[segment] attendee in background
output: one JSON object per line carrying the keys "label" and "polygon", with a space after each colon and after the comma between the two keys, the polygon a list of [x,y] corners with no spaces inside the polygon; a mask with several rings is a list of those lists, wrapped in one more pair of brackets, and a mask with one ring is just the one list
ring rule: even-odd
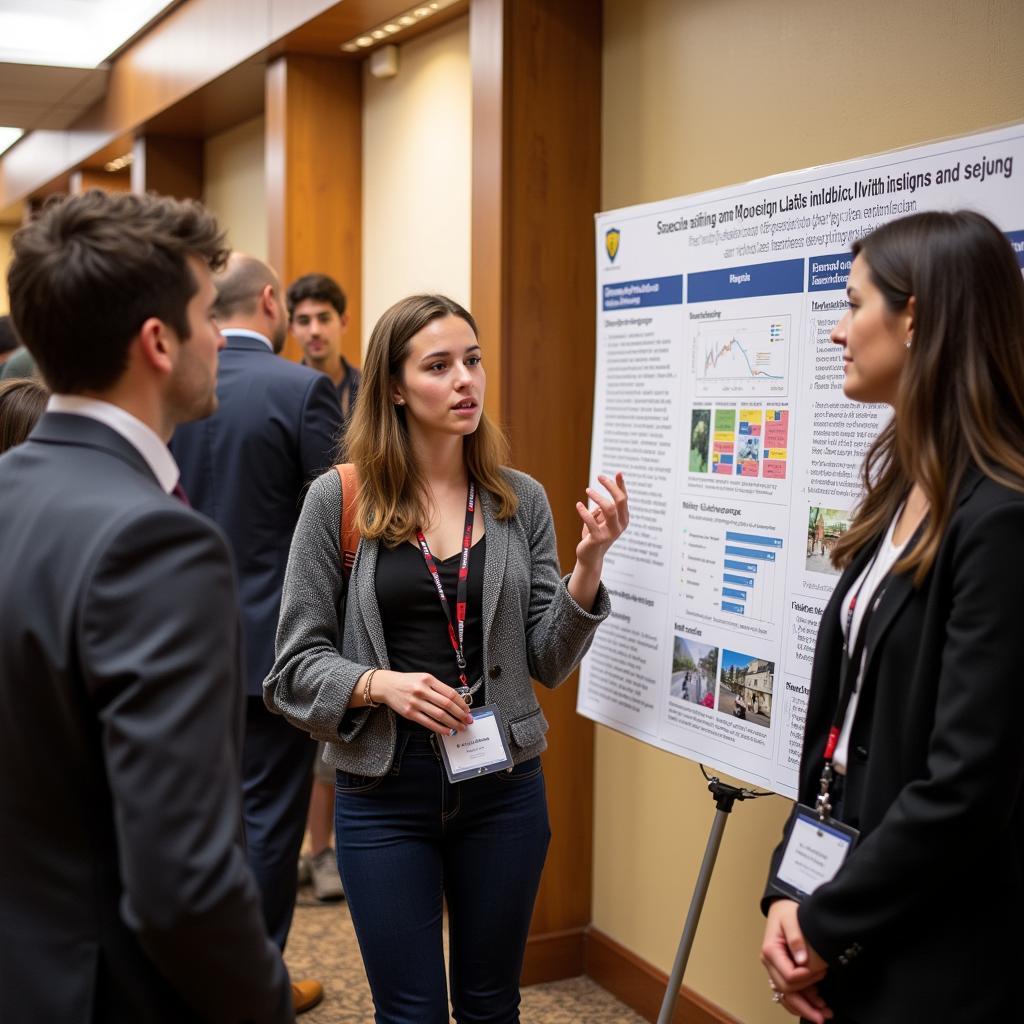
{"label": "attendee in background", "polygon": [[6,358],[0,361],[0,380],[9,380],[13,378],[38,377],[39,375],[36,369],[36,361],[28,349],[24,345],[14,348],[7,352]]}
{"label": "attendee in background", "polygon": [[[328,274],[306,274],[292,283],[287,292],[289,324],[292,333],[303,349],[303,363],[329,377],[335,388],[345,427],[348,423],[354,409],[360,382],[360,371],[346,360],[342,352],[342,341],[348,327],[347,298],[341,287]],[[300,881],[311,881],[316,897],[321,900],[342,899],[343,891],[331,842],[333,831],[334,771],[323,759],[324,747],[321,742],[318,750],[308,820],[310,854],[302,858]]]}
{"label": "attendee in background", "polygon": [[342,353],[342,340],[348,328],[347,300],[342,288],[327,274],[314,273],[302,276],[292,283],[287,290],[287,302],[290,330],[302,348],[304,364],[328,376],[335,388],[343,419],[347,425],[354,409],[360,383],[360,370],[349,363]]}
{"label": "attendee in background", "polygon": [[[210,517],[224,530],[233,551],[239,578],[248,698],[243,753],[243,786],[248,860],[260,887],[268,931],[283,951],[294,911],[298,859],[306,824],[315,742],[264,707],[261,684],[274,661],[274,641],[288,551],[306,485],[329,465],[342,423],[333,389],[325,376],[277,357],[286,339],[287,320],[278,277],[265,263],[235,252],[215,280],[217,295],[213,313],[225,339],[217,377],[218,410],[206,419],[178,428],[170,445],[194,508]],[[296,1009],[307,1010],[323,997],[320,983],[310,980],[296,983]]]}
{"label": "attendee in background", "polygon": [[14,329],[13,324],[9,315],[0,315],[0,368],[4,365],[15,351],[21,346]]}
{"label": "attendee in background", "polygon": [[[476,326],[468,311],[442,296],[415,296],[395,304],[378,322],[369,341],[364,382],[348,434],[348,449],[360,483],[343,496],[340,474],[330,471],[312,484],[296,529],[287,571],[274,667],[265,684],[267,703],[328,744],[328,756],[337,769],[336,838],[340,868],[380,1024],[448,1024],[449,1007],[442,942],[442,904],[449,913],[451,1000],[456,1022],[518,1020],[519,979],[530,918],[550,835],[541,762],[547,727],[530,678],[555,687],[577,666],[611,605],[600,580],[605,552],[625,527],[629,513],[622,479],[600,478],[608,493],[587,489],[595,509],[576,504],[583,526],[574,572],[560,578],[552,517],[544,490],[534,479],[501,465],[505,441],[483,413],[485,378]],[[438,736],[465,730],[472,720],[470,706],[497,705],[514,767],[452,784],[438,758]],[[360,542],[345,586],[339,537],[342,501],[353,502]]]}
{"label": "attendee in background", "polygon": [[44,412],[49,393],[44,385],[34,379],[13,379],[0,382],[0,454],[25,441],[35,425]]}
{"label": "attendee in background", "polygon": [[15,234],[8,284],[14,322],[53,392],[47,411],[27,441],[0,457],[0,778],[0,1017],[5,1023],[286,1022],[293,1019],[292,992],[280,953],[266,934],[257,890],[243,852],[239,769],[243,718],[237,598],[230,555],[221,531],[182,502],[177,467],[165,445],[176,425],[214,411],[217,353],[224,342],[210,317],[215,294],[211,273],[227,256],[218,224],[198,203],[94,191],[52,206]]}
{"label": "attendee in background", "polygon": [[781,897],[774,883],[784,847],[777,848],[762,906],[769,917],[761,955],[778,1003],[806,1020],[898,1024],[911,1021],[980,1024],[1019,1019],[1020,920],[1024,917],[1024,752],[1017,715],[1007,712],[1006,696],[1019,685],[1019,612],[1024,603],[1024,285],[1011,247],[1000,229],[975,212],[929,212],[888,223],[854,244],[848,285],[849,309],[831,335],[842,348],[845,394],[852,400],[892,405],[894,416],[870,448],[863,469],[864,494],[851,527],[832,545],[832,561],[844,570],[821,622],[813,666],[799,784],[799,800],[813,807],[822,790],[828,793],[832,818],[859,830],[859,839],[831,879],[797,901]]}

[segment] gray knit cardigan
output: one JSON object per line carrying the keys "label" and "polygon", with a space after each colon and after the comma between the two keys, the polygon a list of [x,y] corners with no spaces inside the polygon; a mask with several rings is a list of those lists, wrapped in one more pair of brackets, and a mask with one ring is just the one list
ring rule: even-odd
{"label": "gray knit cardigan", "polygon": [[[317,739],[328,742],[324,761],[344,771],[376,778],[389,772],[393,761],[397,735],[396,714],[389,707],[347,709],[358,678],[369,669],[390,667],[375,588],[378,542],[364,539],[359,543],[346,597],[342,592],[339,549],[340,480],[332,469],[314,481],[306,497],[292,542],[284,584],[274,666],[264,682],[264,698],[268,707]],[[546,748],[546,722],[533,689],[531,676],[550,688],[558,685],[574,670],[588,649],[595,631],[611,610],[608,592],[601,584],[592,612],[584,611],[567,592],[567,577],[560,578],[551,511],[543,487],[528,475],[507,468],[504,472],[520,500],[515,517],[501,522],[494,518],[492,500],[485,491],[479,494],[486,535],[483,587],[483,663],[486,676],[486,699],[501,709],[515,763],[537,755]]]}

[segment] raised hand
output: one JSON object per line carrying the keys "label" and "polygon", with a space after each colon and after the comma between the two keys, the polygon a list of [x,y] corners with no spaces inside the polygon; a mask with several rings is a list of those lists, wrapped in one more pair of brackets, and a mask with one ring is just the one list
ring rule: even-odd
{"label": "raised hand", "polygon": [[576,549],[577,560],[583,567],[600,569],[605,553],[626,528],[629,520],[628,497],[622,473],[617,473],[614,480],[602,475],[597,478],[607,491],[607,495],[600,493],[596,488],[588,487],[586,493],[596,506],[591,509],[582,502],[577,502],[576,509],[583,523],[581,540]]}

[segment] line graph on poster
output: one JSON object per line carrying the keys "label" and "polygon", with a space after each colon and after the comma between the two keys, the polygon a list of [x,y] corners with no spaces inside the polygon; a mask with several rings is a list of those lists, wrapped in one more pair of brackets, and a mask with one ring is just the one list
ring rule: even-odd
{"label": "line graph on poster", "polygon": [[786,314],[773,317],[752,317],[721,321],[701,326],[693,336],[693,367],[697,395],[704,397],[730,395],[774,396],[787,394],[788,345],[790,336],[791,316]]}

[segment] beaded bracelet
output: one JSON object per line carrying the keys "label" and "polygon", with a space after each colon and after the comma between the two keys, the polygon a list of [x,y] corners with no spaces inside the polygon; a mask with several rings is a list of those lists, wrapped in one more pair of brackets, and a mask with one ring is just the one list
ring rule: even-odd
{"label": "beaded bracelet", "polygon": [[380,706],[378,702],[373,701],[371,694],[371,686],[372,680],[378,669],[374,668],[367,675],[363,690],[363,696],[365,705],[371,708],[375,708]]}

